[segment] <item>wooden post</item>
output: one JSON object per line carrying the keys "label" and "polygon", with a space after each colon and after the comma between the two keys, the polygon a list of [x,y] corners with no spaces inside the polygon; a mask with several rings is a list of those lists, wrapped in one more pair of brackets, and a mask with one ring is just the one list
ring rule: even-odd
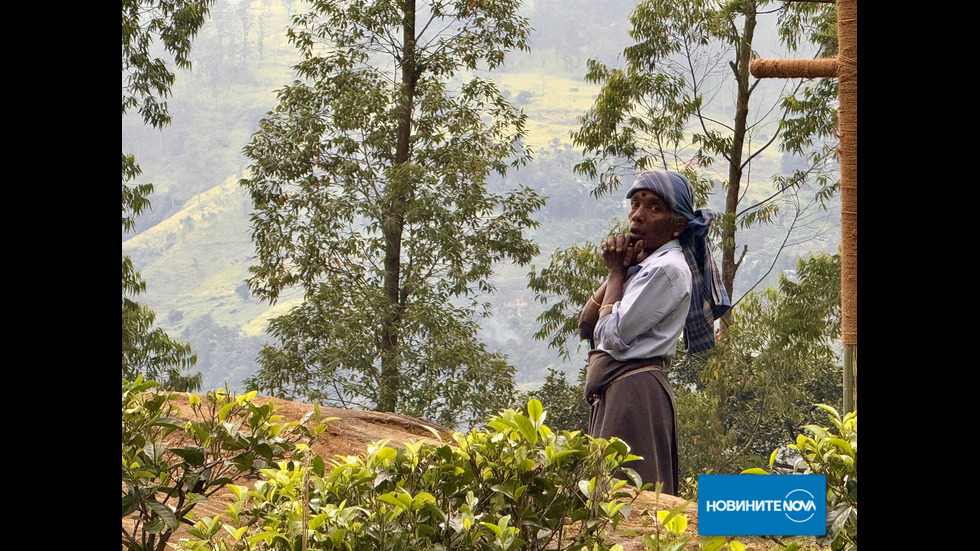
{"label": "wooden post", "polygon": [[844,412],[857,411],[857,171],[857,0],[837,0],[838,56],[832,59],[798,60],[755,60],[751,66],[751,74],[757,78],[837,78],[839,82],[839,128],[841,224],[841,329],[844,352],[843,380],[844,390]]}
{"label": "wooden post", "polygon": [[[840,102],[839,109],[839,123],[841,162],[841,224],[842,246],[841,266],[842,336],[845,353],[845,373],[851,376],[844,378],[845,386],[850,381],[850,388],[844,387],[844,411],[856,411],[857,407],[857,207],[857,6],[857,0],[844,0],[837,3],[838,34],[838,73]],[[848,348],[851,352],[850,357],[851,365],[847,366]]]}

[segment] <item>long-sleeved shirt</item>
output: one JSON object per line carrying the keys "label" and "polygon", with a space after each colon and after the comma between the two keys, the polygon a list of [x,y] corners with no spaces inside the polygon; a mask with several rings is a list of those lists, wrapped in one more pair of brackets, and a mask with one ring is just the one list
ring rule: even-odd
{"label": "long-sleeved shirt", "polygon": [[668,357],[675,353],[678,340],[683,332],[691,298],[692,276],[679,242],[673,239],[662,246],[637,266],[639,269],[625,280],[622,300],[614,304],[610,314],[600,319],[595,327],[594,334],[597,349],[605,351],[618,361],[659,356]]}

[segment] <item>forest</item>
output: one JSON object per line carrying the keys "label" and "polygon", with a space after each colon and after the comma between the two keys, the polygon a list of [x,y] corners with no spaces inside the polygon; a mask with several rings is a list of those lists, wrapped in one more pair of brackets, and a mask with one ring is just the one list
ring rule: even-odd
{"label": "forest", "polygon": [[757,80],[748,75],[747,60],[759,57],[830,57],[836,54],[834,4],[765,1],[561,0],[352,0],[308,3],[297,0],[183,0],[173,3],[127,0],[123,4],[123,378],[147,378],[173,390],[249,392],[342,407],[398,412],[464,431],[484,426],[495,415],[540,400],[555,431],[583,429],[587,413],[581,392],[587,347],[577,336],[576,315],[603,277],[597,241],[622,227],[626,212],[625,189],[641,170],[670,170],[685,174],[694,186],[697,203],[721,213],[712,238],[734,309],[719,323],[719,344],[707,354],[679,354],[671,378],[677,393],[685,492],[696,497],[696,474],[737,472],[767,463],[772,451],[828,416],[821,403],[841,411],[838,177],[836,153],[836,86],[832,79]]}

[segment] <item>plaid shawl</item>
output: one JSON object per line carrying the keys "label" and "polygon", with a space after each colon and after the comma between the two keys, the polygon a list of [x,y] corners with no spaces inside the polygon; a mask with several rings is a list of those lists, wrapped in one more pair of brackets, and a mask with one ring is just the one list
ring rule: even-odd
{"label": "plaid shawl", "polygon": [[640,174],[627,194],[627,199],[640,189],[647,189],[662,197],[674,210],[685,216],[689,222],[678,238],[692,274],[692,285],[691,304],[685,326],[684,341],[689,354],[705,351],[715,346],[714,320],[725,314],[731,307],[731,301],[722,283],[720,273],[712,257],[708,233],[711,223],[717,215],[708,208],[693,210],[693,190],[685,177],[674,172],[648,171]]}

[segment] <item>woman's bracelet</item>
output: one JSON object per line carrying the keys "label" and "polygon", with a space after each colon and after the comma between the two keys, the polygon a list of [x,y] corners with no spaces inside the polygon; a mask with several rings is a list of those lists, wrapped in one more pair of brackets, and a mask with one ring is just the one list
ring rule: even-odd
{"label": "woman's bracelet", "polygon": [[613,304],[604,304],[599,307],[600,312],[603,308],[611,308],[615,305]]}
{"label": "woman's bracelet", "polygon": [[593,296],[590,295],[589,300],[590,301],[600,307],[601,307],[601,304],[594,300]]}

